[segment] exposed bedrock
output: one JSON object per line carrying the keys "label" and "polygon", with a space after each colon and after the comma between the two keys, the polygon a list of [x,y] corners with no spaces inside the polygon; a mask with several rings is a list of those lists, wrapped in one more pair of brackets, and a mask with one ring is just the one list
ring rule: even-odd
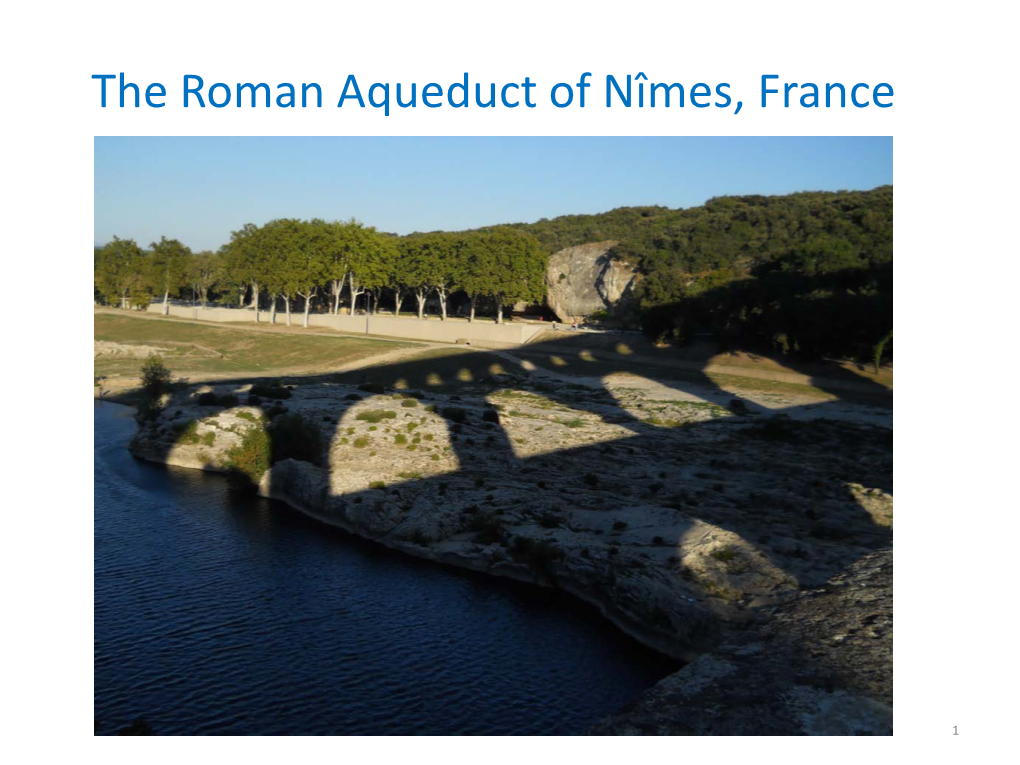
{"label": "exposed bedrock", "polygon": [[555,253],[550,258],[547,270],[547,302],[560,321],[569,322],[582,319],[598,311],[611,311],[628,298],[635,282],[637,272],[632,265],[615,257],[613,251],[616,241],[605,241],[566,248]]}
{"label": "exposed bedrock", "polygon": [[317,453],[300,460],[283,458],[256,476],[261,494],[278,498],[310,516],[420,558],[560,589],[598,607],[615,625],[648,646],[692,664],[654,688],[647,699],[601,728],[600,732],[697,733],[757,733],[887,732],[891,699],[891,553],[871,554],[892,546],[892,433],[884,428],[831,420],[799,421],[742,414],[700,401],[657,400],[639,389],[605,391],[496,372],[492,378],[458,386],[457,394],[326,383],[291,385],[283,401],[239,405],[249,385],[194,386],[174,393],[156,419],[143,424],[130,447],[139,458],[216,472],[227,470],[252,433],[271,432],[276,418],[297,416],[319,432]]}
{"label": "exposed bedrock", "polygon": [[726,735],[892,735],[893,671],[892,550],[884,550],[869,554],[818,589],[803,592],[784,603],[760,612],[754,622],[718,647],[657,684],[629,708],[594,727],[593,734]]}

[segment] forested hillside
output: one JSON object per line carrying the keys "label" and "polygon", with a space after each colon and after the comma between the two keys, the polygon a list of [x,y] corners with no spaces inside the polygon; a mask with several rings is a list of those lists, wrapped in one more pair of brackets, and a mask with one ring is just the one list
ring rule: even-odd
{"label": "forested hillside", "polygon": [[626,319],[640,323],[656,338],[683,341],[708,333],[727,344],[773,351],[872,358],[875,346],[892,330],[893,187],[885,186],[862,192],[811,192],[780,196],[717,197],[698,207],[674,210],[664,207],[621,208],[596,215],[572,215],[511,226],[534,235],[550,252],[587,242],[618,240],[614,255],[638,266],[643,274]]}

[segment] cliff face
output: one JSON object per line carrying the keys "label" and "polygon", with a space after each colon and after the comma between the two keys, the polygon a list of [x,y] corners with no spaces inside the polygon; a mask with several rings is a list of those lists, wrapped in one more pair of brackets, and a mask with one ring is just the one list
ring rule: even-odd
{"label": "cliff face", "polygon": [[548,304],[560,320],[568,323],[585,317],[597,311],[611,310],[622,300],[626,300],[635,283],[637,271],[630,263],[614,258],[612,248],[616,245],[616,241],[607,241],[566,248],[551,256],[546,274]]}

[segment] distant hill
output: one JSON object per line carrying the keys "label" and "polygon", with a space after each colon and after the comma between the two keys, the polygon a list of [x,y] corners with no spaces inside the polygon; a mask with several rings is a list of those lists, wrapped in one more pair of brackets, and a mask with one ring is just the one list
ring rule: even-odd
{"label": "distant hill", "polygon": [[726,343],[781,351],[866,357],[892,327],[893,186],[882,186],[869,191],[808,192],[779,196],[729,196],[713,198],[701,206],[684,209],[661,207],[626,207],[591,215],[569,215],[510,226],[535,235],[550,252],[591,242],[617,240],[613,255],[637,266],[643,275],[623,318],[642,323],[652,336],[679,341],[710,332]]}

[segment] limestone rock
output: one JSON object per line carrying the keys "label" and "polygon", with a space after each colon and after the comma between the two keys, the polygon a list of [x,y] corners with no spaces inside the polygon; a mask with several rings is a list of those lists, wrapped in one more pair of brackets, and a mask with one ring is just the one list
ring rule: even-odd
{"label": "limestone rock", "polygon": [[830,581],[822,588],[802,593],[773,608],[762,611],[756,623],[656,685],[628,709],[594,727],[593,734],[728,735],[892,735],[892,550],[884,550],[869,554]]}
{"label": "limestone rock", "polygon": [[581,319],[597,311],[611,310],[622,300],[627,298],[635,283],[637,272],[633,265],[614,257],[613,248],[617,243],[613,240],[565,248],[550,256],[546,277],[548,305],[562,322],[569,322]]}

